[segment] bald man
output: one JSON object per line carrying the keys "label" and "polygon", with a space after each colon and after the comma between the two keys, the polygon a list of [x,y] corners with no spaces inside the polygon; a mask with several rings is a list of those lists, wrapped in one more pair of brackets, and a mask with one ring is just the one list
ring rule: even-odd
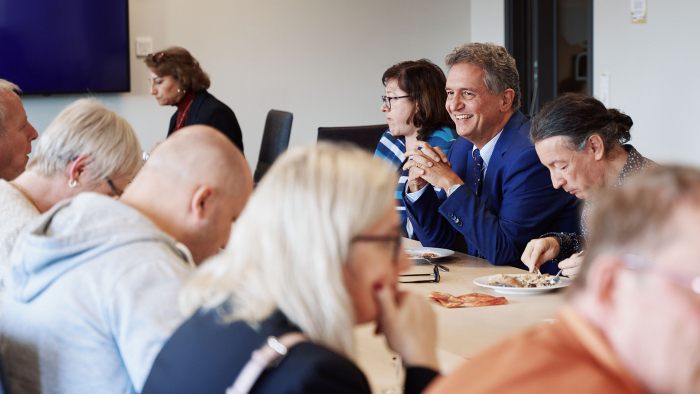
{"label": "bald man", "polygon": [[16,92],[21,92],[18,86],[8,81],[0,79],[0,179],[10,181],[14,179],[24,171],[28,161],[28,156],[31,151],[31,142],[38,137],[38,133],[28,121],[27,115],[20,98]]}
{"label": "bald man", "polygon": [[11,269],[3,296],[2,319],[2,349],[15,393],[119,393],[140,392],[154,359],[165,342],[185,318],[177,308],[177,293],[195,267],[223,247],[228,239],[232,222],[238,217],[252,190],[253,182],[250,170],[242,154],[224,135],[209,126],[197,125],[184,128],[161,144],[118,201],[98,194],[84,193],[73,199],[62,202],[28,225],[18,238],[10,258]]}

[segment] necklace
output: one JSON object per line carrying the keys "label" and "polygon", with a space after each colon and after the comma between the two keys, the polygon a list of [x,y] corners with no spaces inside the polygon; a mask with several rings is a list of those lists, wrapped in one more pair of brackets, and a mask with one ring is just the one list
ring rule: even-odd
{"label": "necklace", "polygon": [[18,184],[13,181],[9,182],[9,183],[24,195],[34,206],[40,213],[41,211],[38,206],[38,205],[31,195],[28,192],[28,191]]}

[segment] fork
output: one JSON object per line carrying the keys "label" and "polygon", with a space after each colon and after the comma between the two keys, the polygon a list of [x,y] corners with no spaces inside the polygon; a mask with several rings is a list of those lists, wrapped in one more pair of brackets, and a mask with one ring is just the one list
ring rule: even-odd
{"label": "fork", "polygon": [[560,276],[562,272],[562,270],[561,268],[554,278],[551,279],[550,284],[552,285],[556,285],[560,280]]}

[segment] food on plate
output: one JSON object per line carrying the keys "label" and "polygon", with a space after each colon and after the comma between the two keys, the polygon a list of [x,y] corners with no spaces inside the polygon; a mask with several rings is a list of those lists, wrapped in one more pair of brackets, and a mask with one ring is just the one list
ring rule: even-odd
{"label": "food on plate", "polygon": [[553,286],[551,282],[552,276],[548,274],[541,274],[529,273],[531,274],[509,275],[505,275],[501,274],[490,276],[488,281],[489,285],[509,287],[531,288],[540,287],[548,287]]}
{"label": "food on plate", "polygon": [[495,297],[490,295],[478,293],[472,293],[459,296],[453,296],[450,294],[438,292],[435,291],[430,293],[429,299],[437,302],[441,305],[447,308],[472,307],[499,305],[509,304],[505,297]]}
{"label": "food on plate", "polygon": [[419,259],[427,257],[430,258],[435,258],[440,257],[440,255],[436,253],[425,253],[416,252],[412,253],[409,253],[410,258],[413,259]]}

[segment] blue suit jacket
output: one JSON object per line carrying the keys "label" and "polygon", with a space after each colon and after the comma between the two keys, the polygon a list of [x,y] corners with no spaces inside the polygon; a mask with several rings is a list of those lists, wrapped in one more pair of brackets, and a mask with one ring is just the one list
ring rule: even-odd
{"label": "blue suit jacket", "polygon": [[[476,194],[469,174],[473,174],[472,143],[461,136],[457,139],[448,155],[453,169],[465,183],[448,198],[443,190],[437,193],[430,186],[416,202],[410,203],[404,198],[408,214],[418,238],[424,246],[450,248],[462,236],[468,249],[460,251],[476,256],[485,258],[494,265],[510,265],[521,268],[527,268],[521,261],[522,252],[529,241],[549,232],[579,232],[578,199],[562,190],[553,188],[549,172],[541,163],[529,138],[530,120],[518,111],[513,114],[503,130],[488,164],[480,198]],[[557,273],[556,264],[549,262],[542,266],[541,272]]]}

